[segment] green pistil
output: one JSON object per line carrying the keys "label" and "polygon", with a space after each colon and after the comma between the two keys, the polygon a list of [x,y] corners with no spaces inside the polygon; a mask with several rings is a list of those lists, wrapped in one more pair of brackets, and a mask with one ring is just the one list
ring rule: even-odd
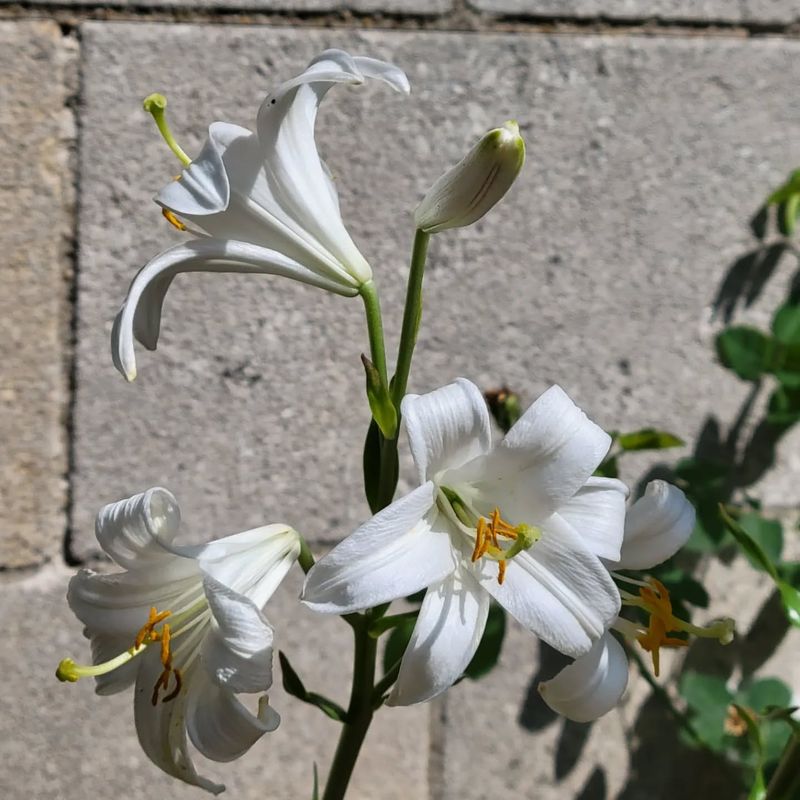
{"label": "green pistil", "polygon": [[172,151],[185,167],[192,163],[191,159],[177,143],[166,120],[166,116],[165,112],[167,104],[166,97],[158,93],[153,93],[146,98],[143,102],[144,109],[153,116],[155,122],[163,138]]}

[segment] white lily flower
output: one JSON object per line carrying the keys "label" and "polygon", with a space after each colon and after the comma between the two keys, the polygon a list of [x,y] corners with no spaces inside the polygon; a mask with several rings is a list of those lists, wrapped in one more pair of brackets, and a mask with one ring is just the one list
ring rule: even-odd
{"label": "white lily flower", "polygon": [[269,525],[195,546],[177,546],[171,543],[180,525],[180,511],[174,496],[165,489],[155,488],[104,508],[97,517],[96,532],[101,547],[124,571],[106,575],[82,569],[69,583],[69,606],[85,626],[84,633],[91,641],[93,666],[78,666],[70,658],[62,661],[56,674],[61,680],[75,681],[82,677],[95,677],[97,694],[113,694],[134,684],[134,716],[139,742],[149,759],[169,775],[217,794],[225,787],[197,774],[188,749],[187,737],[204,756],[217,761],[230,761],[242,755],[265,733],[277,729],[280,719],[262,693],[254,715],[235,697],[239,693],[265,692],[272,683],[273,630],[261,610],[300,553],[299,534],[285,525]]}
{"label": "white lily flower", "polygon": [[112,353],[115,365],[129,381],[136,377],[134,337],[150,350],[156,347],[164,297],[176,273],[195,271],[259,273],[285,276],[346,296],[358,295],[360,287],[371,280],[372,270],[351,239],[342,221],[336,188],[315,144],[314,127],[319,104],[329,89],[337,83],[361,85],[369,78],[378,79],[404,94],[410,91],[408,80],[399,68],[375,59],[350,55],[340,50],[327,50],[314,59],[302,74],[286,82],[265,98],[258,113],[256,132],[225,122],[213,122],[201,154],[155,197],[170,222],[185,230],[185,222],[202,230],[197,239],[169,249],[152,260],[135,276],[112,331]]}
{"label": "white lily flower", "polygon": [[[609,631],[594,645],[591,651],[560,671],[555,677],[539,684],[539,691],[545,701],[553,710],[574,721],[587,722],[602,716],[618,704],[626,688],[628,679],[628,660],[623,647]],[[610,568],[652,568],[674,555],[688,540],[694,527],[696,511],[680,489],[663,481],[649,482],[643,496],[634,503],[628,512],[620,558],[609,564]],[[623,618],[616,620],[612,626],[632,642],[636,642],[652,653],[655,675],[659,670],[659,647],[686,647],[688,640],[667,636],[671,632],[685,632],[697,636],[718,638],[724,645],[732,639],[733,621],[726,618],[703,629],[674,617],[668,591],[662,583],[654,579],[647,582],[617,576],[621,579],[639,586],[638,596],[623,591],[623,603],[641,608],[650,615],[650,623],[646,628]]]}
{"label": "white lily flower", "polygon": [[302,599],[316,611],[341,614],[372,607],[428,588],[389,703],[402,706],[431,699],[456,682],[471,659],[483,633],[492,597],[525,627],[562,652],[576,657],[588,651],[618,614],[620,595],[600,557],[619,559],[627,490],[620,481],[590,477],[610,446],[610,437],[586,417],[557,385],[549,389],[524,414],[497,447],[492,447],[489,413],[479,389],[467,380],[462,379],[423,396],[407,395],[401,407],[420,486],[374,516],[314,566],[307,576]]}

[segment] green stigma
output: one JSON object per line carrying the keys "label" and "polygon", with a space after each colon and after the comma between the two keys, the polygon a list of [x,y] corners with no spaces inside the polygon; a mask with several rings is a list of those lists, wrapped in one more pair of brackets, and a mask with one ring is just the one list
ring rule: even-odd
{"label": "green stigma", "polygon": [[166,112],[167,100],[165,96],[159,93],[153,93],[144,99],[143,104],[144,110],[151,114],[163,138],[172,151],[185,167],[192,163],[191,159],[177,143],[166,120]]}

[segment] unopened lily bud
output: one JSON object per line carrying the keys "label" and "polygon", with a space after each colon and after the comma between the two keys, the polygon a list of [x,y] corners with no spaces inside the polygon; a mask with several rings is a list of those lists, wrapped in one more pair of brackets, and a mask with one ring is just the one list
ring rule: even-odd
{"label": "unopened lily bud", "polygon": [[487,132],[461,161],[441,176],[433,185],[415,211],[415,223],[417,228],[427,233],[435,233],[449,228],[466,226],[478,220],[492,208],[506,193],[516,178],[524,162],[525,154],[525,145],[515,121],[507,121],[504,125]]}

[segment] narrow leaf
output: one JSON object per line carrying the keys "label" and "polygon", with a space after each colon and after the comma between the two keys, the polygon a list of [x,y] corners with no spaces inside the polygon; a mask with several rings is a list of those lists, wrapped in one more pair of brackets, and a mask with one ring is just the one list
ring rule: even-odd
{"label": "narrow leaf", "polygon": [[390,396],[389,389],[381,378],[380,374],[374,365],[366,355],[362,354],[361,359],[365,370],[366,386],[366,391],[371,412],[385,438],[392,439],[396,436],[398,423],[397,412]]}
{"label": "narrow leaf", "polygon": [[278,655],[282,673],[282,681],[283,687],[287,693],[304,701],[306,700],[308,693],[301,679],[290,663],[287,656],[280,650]]}
{"label": "narrow leaf", "polygon": [[726,526],[746,554],[769,574],[778,589],[787,618],[792,625],[800,628],[800,592],[782,579],[779,574],[774,563],[769,559],[760,544],[753,539],[729,514],[724,505],[720,504],[720,514]]}
{"label": "narrow leaf", "polygon": [[673,434],[652,428],[645,428],[639,430],[619,435],[617,441],[621,448],[626,451],[651,450],[657,450],[683,446],[685,442]]}

